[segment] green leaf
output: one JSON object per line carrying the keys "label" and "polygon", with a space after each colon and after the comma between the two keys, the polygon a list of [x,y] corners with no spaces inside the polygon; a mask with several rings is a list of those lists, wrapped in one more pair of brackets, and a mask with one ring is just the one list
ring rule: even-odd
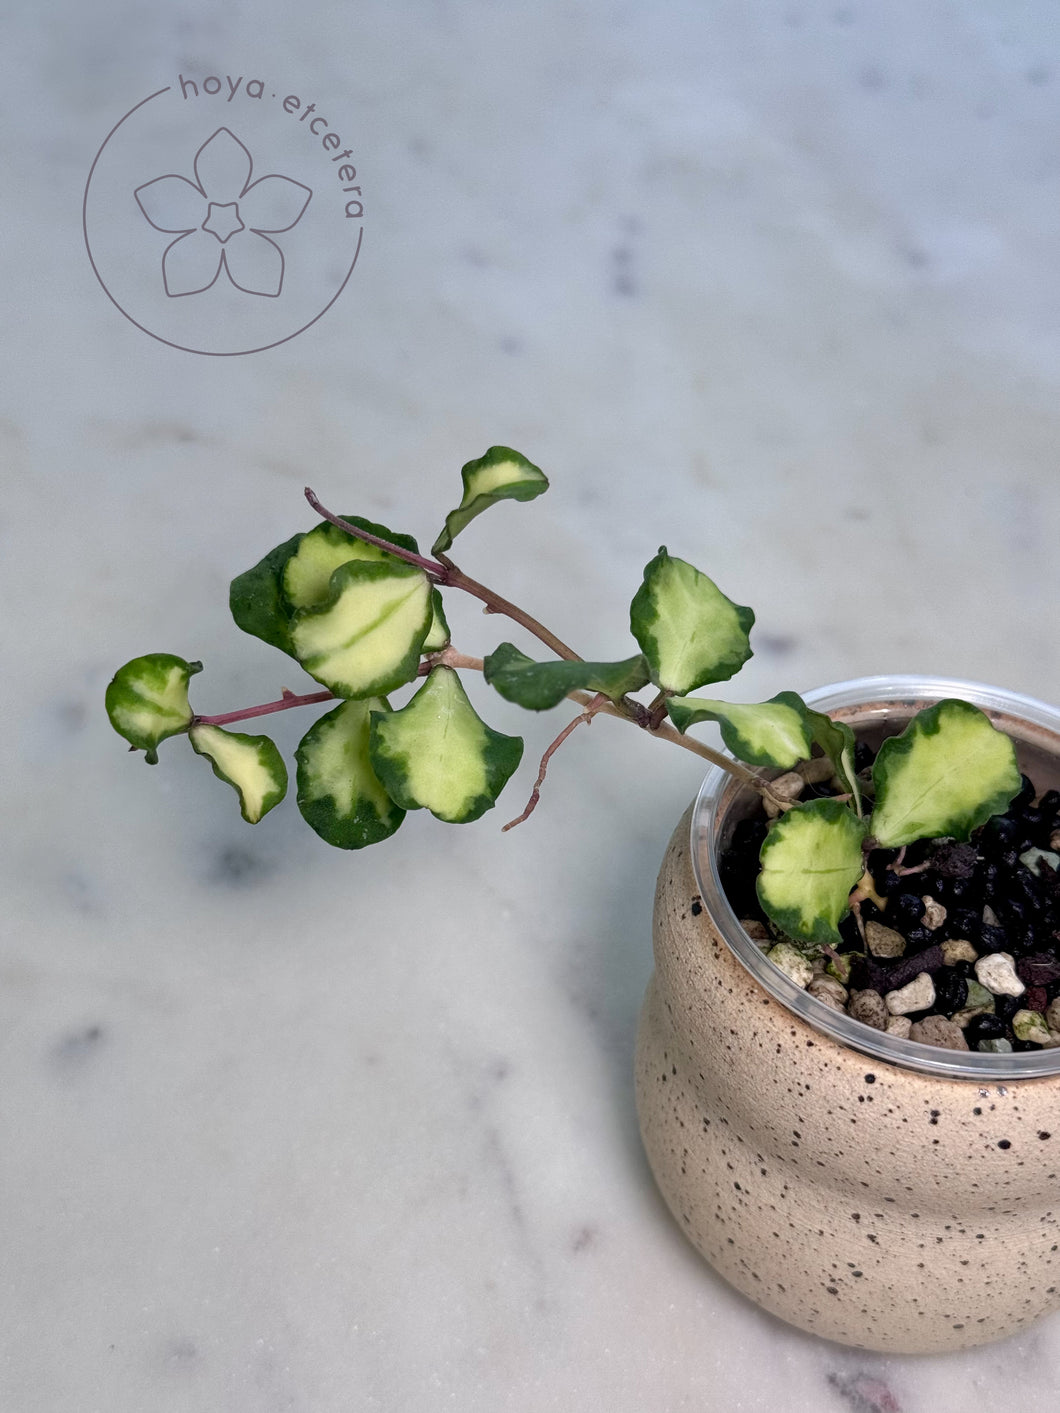
{"label": "green leaf", "polygon": [[372,712],[370,755],[375,771],[391,798],[404,809],[425,808],[445,822],[462,823],[477,819],[492,806],[522,757],[523,743],[519,737],[509,737],[491,729],[477,716],[454,669],[441,666],[434,668],[409,704],[395,713]]}
{"label": "green leaf", "polygon": [[754,622],[753,610],[732,603],[710,579],[685,561],[671,557],[664,546],[644,570],[644,581],[630,605],[631,630],[649,663],[652,682],[669,693],[684,694],[706,684],[730,679],[751,655],[748,634]]}
{"label": "green leaf", "polygon": [[203,669],[200,662],[191,663],[171,654],[155,653],[133,659],[118,670],[105,692],[105,705],[112,727],[135,748],[145,750],[148,763],[157,763],[157,746],[162,740],[185,731],[194,718],[188,699],[189,678]]}
{"label": "green leaf", "polygon": [[948,837],[963,840],[990,817],[1005,810],[1022,785],[1014,745],[979,708],[962,700],[946,699],[918,713],[900,736],[888,738],[879,749],[872,771],[876,797],[869,828],[881,847],[898,847],[923,838]]}
{"label": "green leaf", "polygon": [[[294,657],[296,653],[290,636],[294,610],[317,605],[328,596],[331,573],[336,567],[352,559],[393,562],[393,557],[325,521],[308,532],[300,533],[270,551],[257,565],[235,578],[230,585],[230,609],[237,626]],[[350,523],[415,553],[417,544],[412,537],[390,531],[387,527],[357,516],[345,516]]]}
{"label": "green leaf", "polygon": [[[319,606],[329,598],[331,576],[335,569],[352,560],[393,563],[402,562],[378,547],[349,534],[330,522],[324,521],[302,537],[293,554],[287,559],[282,572],[283,593],[290,607],[295,610]],[[357,527],[417,554],[417,543],[411,536],[396,534],[385,527],[358,516],[341,517]]]}
{"label": "green leaf", "polygon": [[847,910],[849,894],[864,873],[862,845],[867,829],[850,808],[832,799],[817,799],[790,809],[772,823],[761,850],[761,870],[757,885],[758,897],[768,917],[786,934],[802,941],[820,943],[840,941],[837,926]]}
{"label": "green leaf", "polygon": [[422,652],[426,653],[439,651],[449,643],[451,634],[444,610],[441,593],[436,587],[432,592],[432,622],[426,638],[423,643]]}
{"label": "green leaf", "polygon": [[748,706],[684,696],[671,697],[667,704],[669,715],[677,729],[683,733],[692,725],[705,720],[719,722],[723,741],[735,757],[749,764],[789,769],[801,760],[808,758],[812,749],[813,741],[802,700],[792,692],[782,692],[765,702]]}
{"label": "green leaf", "polygon": [[376,843],[395,833],[406,813],[392,801],[375,773],[368,754],[372,711],[389,711],[389,703],[383,697],[371,697],[363,700],[347,701],[320,718],[306,733],[295,753],[297,764],[297,804],[305,820],[326,842],[340,848],[357,849]]}
{"label": "green leaf", "polygon": [[282,584],[285,566],[297,549],[304,536],[301,532],[272,550],[252,568],[233,579],[230,586],[230,611],[238,627],[294,657],[294,650],[290,635],[290,610],[284,598]]}
{"label": "green leaf", "polygon": [[334,692],[345,697],[364,697],[383,694],[415,678],[424,640],[432,621],[431,581],[422,569],[396,561],[376,562],[353,559],[339,566],[331,575],[329,598],[318,607],[296,611],[290,631],[295,651],[306,672]]}
{"label": "green leaf", "polygon": [[537,663],[507,641],[484,659],[484,678],[505,699],[531,710],[541,711],[554,707],[572,691],[582,689],[604,694],[614,701],[645,686],[649,679],[646,661],[641,654],[620,662],[551,661]]}
{"label": "green leaf", "polygon": [[445,526],[434,543],[432,552],[437,554],[448,550],[456,537],[473,519],[494,504],[502,500],[529,501],[548,489],[548,481],[543,472],[518,452],[503,446],[493,446],[479,459],[466,464],[461,470],[464,492],[461,504],[446,517]]}
{"label": "green leaf", "polygon": [[214,725],[198,722],[188,732],[194,750],[211,761],[215,775],[233,786],[238,794],[243,818],[250,823],[256,823],[284,797],[287,787],[287,769],[278,749],[270,738],[264,735],[254,736],[231,732]]}
{"label": "green leaf", "polygon": [[856,813],[861,814],[861,790],[855,768],[855,751],[856,741],[853,731],[846,723],[833,721],[827,715],[814,711],[803,704],[803,708],[810,726],[814,742],[820,747],[831,762],[835,773],[852,797]]}

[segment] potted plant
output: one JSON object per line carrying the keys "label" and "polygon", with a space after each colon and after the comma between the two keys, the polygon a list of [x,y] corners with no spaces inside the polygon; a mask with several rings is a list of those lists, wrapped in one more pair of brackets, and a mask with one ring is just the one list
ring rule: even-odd
{"label": "potted plant", "polygon": [[[300,706],[326,706],[295,751],[297,808],[323,840],[356,850],[393,836],[409,809],[425,808],[445,822],[468,823],[491,809],[522,758],[523,741],[490,728],[472,707],[459,674],[477,670],[507,701],[541,712],[572,698],[582,708],[547,747],[520,824],[536,806],[551,757],[578,724],[607,714],[703,757],[713,766],[693,812],[677,828],[659,876],[655,929],[657,974],[648,993],[638,1043],[638,1103],[646,1150],[663,1193],[688,1236],[729,1280],[785,1319],[849,1343],[888,1349],[948,1349],[999,1337],[1060,1302],[1059,1238],[1051,1208],[1060,1045],[1060,962],[1044,930],[1051,919],[1060,857],[1052,848],[1060,781],[1060,716],[1040,704],[964,684],[877,680],[745,705],[702,695],[701,689],[732,678],[751,654],[752,611],[730,601],[706,575],[662,548],[646,567],[629,609],[636,652],[621,661],[586,661],[523,610],[464,573],[448,555],[457,534],[498,500],[530,501],[548,487],[544,474],[517,451],[497,446],[463,468],[463,496],[425,557],[412,538],[355,516],[338,517],[305,492],[321,523],[276,547],[231,584],[230,607],[238,626],[294,657],[321,689],[210,717],[193,712],[188,685],[202,665],[165,652],[135,658],[114,674],[105,703],[114,728],[153,764],[161,741],[181,734],[237,792],[243,817],[255,824],[286,795],[288,769],[270,737],[231,730],[236,724]],[[479,660],[451,644],[442,592],[467,592],[539,639],[551,656],[538,662],[507,641]],[[1011,926],[1000,877],[1018,881],[1025,926]],[[689,733],[701,722],[718,722],[728,753],[718,752]],[[737,876],[750,840],[751,884]],[[388,696],[413,687],[404,705]]]}

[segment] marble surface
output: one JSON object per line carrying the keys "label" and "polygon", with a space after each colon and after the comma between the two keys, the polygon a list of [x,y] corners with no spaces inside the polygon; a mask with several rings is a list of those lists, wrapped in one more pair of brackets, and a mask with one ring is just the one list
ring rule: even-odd
{"label": "marble surface", "polygon": [[[593,657],[626,655],[626,604],[659,543],[699,564],[759,615],[757,654],[738,685],[744,700],[874,671],[939,671],[1057,699],[1060,512],[1060,30],[1048,1],[641,3],[174,4],[8,5],[0,54],[5,168],[2,548],[6,831],[0,867],[0,1406],[12,1413],[310,1413],[480,1411],[951,1413],[969,1404],[1051,1407],[1060,1375],[1060,1320],[992,1349],[931,1360],[860,1355],[789,1330],[735,1296],[687,1247],[656,1195],[639,1147],[630,1082],[635,1019],[650,969],[650,893],[669,831],[699,784],[695,758],[603,720],[576,734],[555,759],[538,814],[506,836],[559,719],[531,719],[473,689],[492,725],[527,734],[527,759],[497,812],[461,829],[416,816],[378,851],[346,855],[317,844],[290,801],[251,829],[230,794],[178,740],[153,772],[125,753],[101,711],[106,681],[127,657],[159,649],[205,660],[194,702],[211,712],[271,699],[298,671],[227,621],[226,583],[280,539],[312,523],[300,490],[430,539],[455,498],[460,464],[497,442],[518,446],[552,476],[552,491],[530,507],[503,506],[464,535],[460,561]],[[121,317],[94,280],[81,237],[81,195],[97,145],[137,98],[194,71],[255,74],[321,95],[356,132],[366,209],[364,245],[350,287],[311,330],[267,353],[219,359],[178,352]],[[488,651],[508,630],[463,605],[452,613],[459,647]],[[290,751],[308,722],[276,717],[276,739]]]}

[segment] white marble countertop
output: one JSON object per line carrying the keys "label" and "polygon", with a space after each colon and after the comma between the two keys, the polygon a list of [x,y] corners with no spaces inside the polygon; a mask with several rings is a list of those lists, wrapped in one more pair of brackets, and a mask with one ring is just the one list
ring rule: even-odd
{"label": "white marble countertop", "polygon": [[[227,620],[227,581],[280,539],[313,523],[300,490],[429,539],[455,499],[460,465],[495,442],[517,446],[551,475],[550,495],[528,507],[503,506],[465,533],[460,562],[594,657],[626,655],[626,604],[659,543],[698,564],[759,615],[758,653],[739,682],[743,700],[874,671],[936,671],[1060,698],[1055,622],[1060,601],[1060,34],[1049,2],[868,5],[864,0],[561,4],[76,4],[11,5],[3,21],[6,329],[2,385],[6,840],[0,859],[0,1406],[8,1413],[678,1412],[955,1413],[969,1406],[1052,1407],[1060,1375],[1060,1319],[1000,1346],[949,1358],[885,1358],[834,1347],[782,1326],[727,1289],[686,1245],[656,1194],[639,1147],[630,1080],[636,1015],[650,969],[650,893],[667,835],[699,783],[696,760],[604,720],[566,743],[533,820],[502,837],[560,720],[531,719],[478,691],[492,725],[527,735],[527,759],[497,812],[461,829],[417,816],[379,850],[348,855],[317,844],[290,801],[253,829],[241,823],[230,793],[177,741],[153,773],[125,753],[101,710],[106,681],[126,658],[156,649],[206,661],[195,704],[214,712],[272,698],[297,669]],[[364,244],[349,287],[319,323],[271,351],[223,359],[182,352],[143,334],[106,299],[85,256],[80,203],[95,149],[137,99],[188,74],[250,74],[315,96],[355,134],[366,210]],[[453,615],[461,648],[488,651],[508,630],[466,608]],[[307,723],[287,713],[274,733],[289,751]]]}

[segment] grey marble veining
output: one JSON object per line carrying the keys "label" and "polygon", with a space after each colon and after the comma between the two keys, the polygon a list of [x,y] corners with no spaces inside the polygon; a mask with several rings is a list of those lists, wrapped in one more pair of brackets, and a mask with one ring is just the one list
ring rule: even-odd
{"label": "grey marble veining", "polygon": [[[729,1291],[685,1244],[653,1189],[637,1138],[630,1071],[635,1020],[650,968],[650,893],[669,831],[699,783],[695,760],[603,720],[578,731],[555,758],[536,816],[502,837],[560,720],[532,719],[472,688],[491,725],[527,735],[527,759],[496,813],[460,830],[411,816],[397,837],[365,856],[318,847],[290,801],[251,830],[202,762],[174,741],[154,772],[126,755],[102,716],[102,690],[121,661],[153,649],[205,660],[195,704],[215,712],[298,688],[288,662],[235,630],[224,613],[228,580],[311,518],[300,489],[429,539],[457,494],[459,465],[497,441],[524,449],[554,481],[544,500],[500,509],[465,533],[459,560],[593,657],[625,655],[628,600],[659,543],[701,565],[760,617],[757,654],[732,694],[748,700],[867,672],[931,670],[1060,698],[1057,652],[1060,413],[1060,38],[1050,4],[693,3],[252,5],[102,3],[10,6],[3,43],[7,317],[0,436],[7,841],[0,856],[0,1405],[13,1413],[308,1413],[486,1411],[953,1413],[969,1404],[1051,1407],[1060,1371],[1057,1321],[998,1347],[941,1359],[883,1358],[830,1346],[782,1326]],[[319,324],[267,353],[220,359],[181,353],[139,332],[104,296],[84,255],[80,202],[95,149],[131,103],[184,72],[257,74],[315,96],[357,136],[366,205],[365,243],[349,287]],[[463,604],[451,616],[462,649],[486,651],[509,632]],[[275,737],[289,753],[307,723],[275,717]]]}

